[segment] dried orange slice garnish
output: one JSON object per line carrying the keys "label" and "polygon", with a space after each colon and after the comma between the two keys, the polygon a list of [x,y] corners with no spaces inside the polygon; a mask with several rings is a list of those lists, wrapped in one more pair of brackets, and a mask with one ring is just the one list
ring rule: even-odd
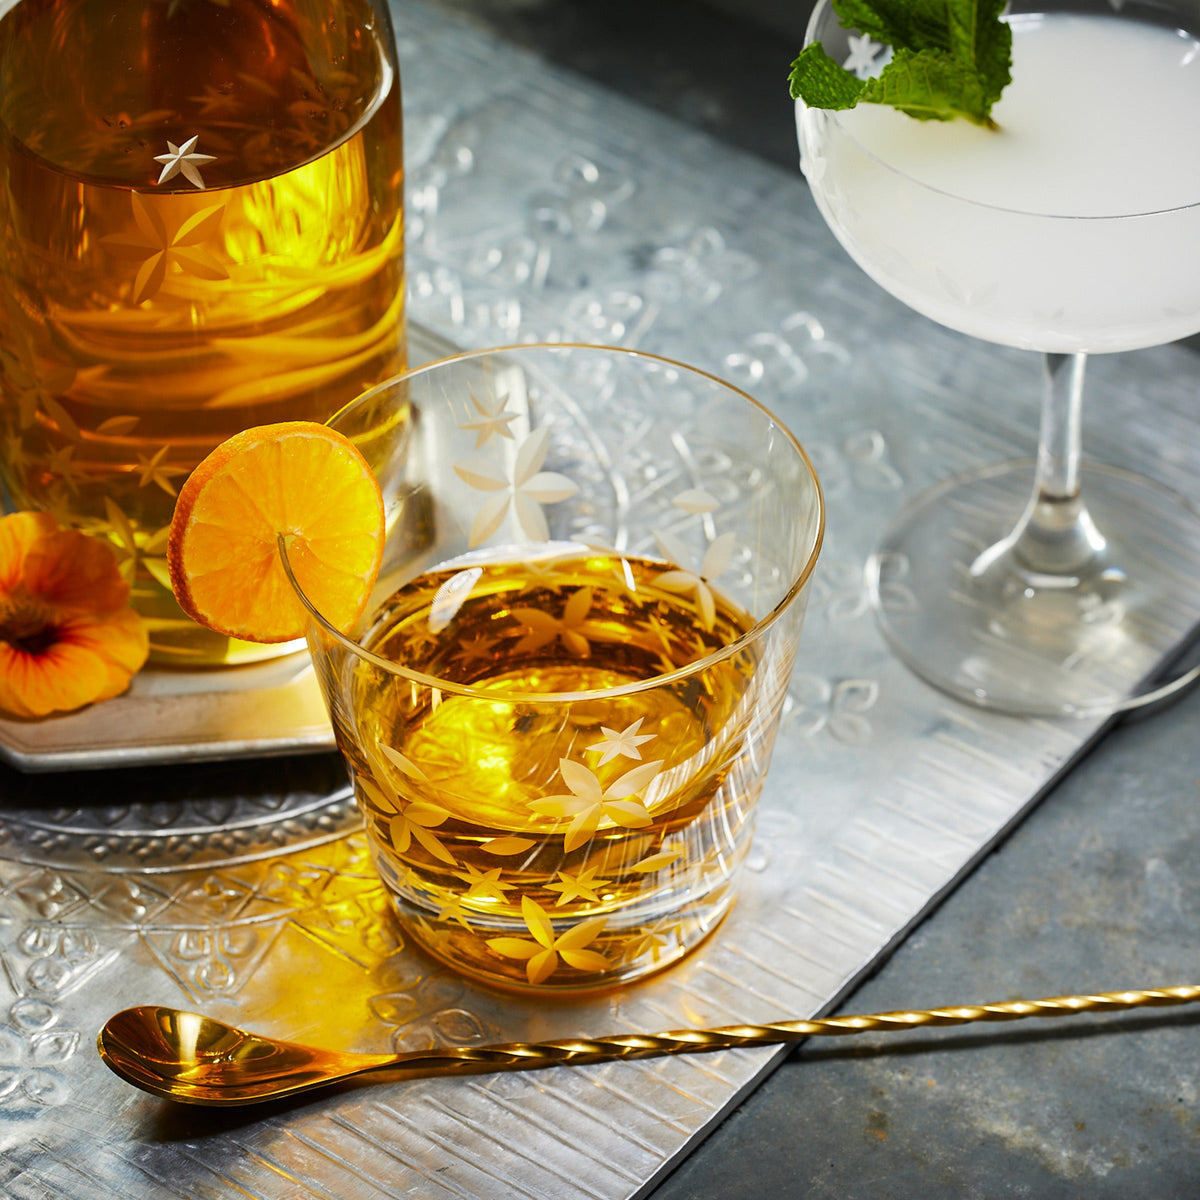
{"label": "dried orange slice garnish", "polygon": [[298,421],[250,428],[227,439],[196,467],[180,490],[169,534],[168,563],[175,597],[187,615],[211,630],[244,640],[267,643],[282,642],[303,636],[309,616],[289,583],[278,550],[278,535],[284,536],[289,563],[299,585],[320,613],[339,630],[347,630],[364,609],[380,568],[384,537],[384,510],[379,484],[363,456],[347,438],[321,424]]}

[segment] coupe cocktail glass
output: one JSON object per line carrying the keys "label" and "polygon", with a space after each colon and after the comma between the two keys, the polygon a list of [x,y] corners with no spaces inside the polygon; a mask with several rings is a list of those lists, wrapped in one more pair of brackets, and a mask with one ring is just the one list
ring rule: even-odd
{"label": "coupe cocktail glass", "polygon": [[166,536],[179,483],[214,446],[243,427],[289,419],[321,420],[404,365],[402,171],[399,83],[387,3],[373,0],[21,0],[4,6],[0,37],[0,476],[11,507],[49,510],[64,524],[110,540],[133,587],[134,604],[149,623],[153,659],[183,665],[237,662],[279,653],[281,648],[237,642],[202,629],[183,616],[171,595],[165,562]]}
{"label": "coupe cocktail glass", "polygon": [[330,422],[361,448],[382,483],[389,524],[382,574],[366,617],[344,638],[311,608],[310,648],[363,813],[374,862],[411,937],[456,970],[504,988],[592,991],[674,963],[709,934],[732,905],[795,655],[808,584],[823,535],[823,505],[812,467],[792,435],[747,396],[713,377],[649,355],[586,346],[526,346],[467,355],[417,370],[366,394]]}
{"label": "coupe cocktail glass", "polygon": [[[1160,694],[1153,673],[1200,617],[1200,582],[1186,568],[1200,550],[1200,522],[1186,502],[1148,479],[1099,465],[1080,468],[1080,428],[1085,356],[1161,344],[1200,331],[1200,159],[1186,150],[1200,125],[1200,25],[1193,3],[1018,2],[1006,15],[1014,33],[1012,81],[993,113],[998,132],[964,122],[920,122],[874,104],[839,113],[797,106],[802,165],[821,213],[846,250],[876,282],[916,310],[953,329],[995,342],[1045,353],[1045,390],[1037,463],[1000,464],[954,478],[921,496],[897,517],[869,564],[872,599],[888,641],[910,668],[938,687],[971,703],[1012,713],[1085,715],[1117,710]],[[883,50],[841,26],[828,1],[820,0],[807,31],[835,60],[865,67]]]}

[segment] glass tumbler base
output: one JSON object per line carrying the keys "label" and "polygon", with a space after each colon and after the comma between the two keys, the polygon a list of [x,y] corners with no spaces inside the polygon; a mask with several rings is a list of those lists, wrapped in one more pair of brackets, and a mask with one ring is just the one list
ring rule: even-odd
{"label": "glass tumbler base", "polygon": [[921,678],[958,699],[994,711],[1031,716],[1094,716],[1130,708],[1161,690],[1161,665],[1178,653],[1200,625],[1200,514],[1178,495],[1150,480],[1116,468],[1087,463],[1083,472],[1083,496],[1105,545],[1086,569],[1069,574],[1044,574],[1023,566],[1008,544],[1034,489],[1034,463],[1022,461],[999,464],[952,478],[917,497],[895,520],[867,565],[869,595],[883,633],[898,657]]}
{"label": "glass tumbler base", "polygon": [[579,997],[601,994],[665,970],[693,952],[715,931],[735,903],[735,891],[724,887],[720,892],[688,904],[646,925],[617,916],[591,945],[610,961],[606,968],[576,969],[569,953],[560,956],[552,950],[553,968],[544,979],[531,980],[525,965],[532,959],[513,960],[493,949],[496,938],[517,943],[529,939],[527,928],[506,928],[499,923],[491,930],[469,927],[468,921],[423,912],[394,894],[391,901],[403,928],[425,952],[457,973],[502,992],[542,996],[559,995]]}

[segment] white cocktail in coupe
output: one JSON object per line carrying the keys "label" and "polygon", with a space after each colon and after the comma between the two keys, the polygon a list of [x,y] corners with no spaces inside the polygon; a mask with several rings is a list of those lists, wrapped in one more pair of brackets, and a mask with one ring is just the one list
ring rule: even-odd
{"label": "white cocktail in coupe", "polygon": [[[1130,707],[1160,693],[1153,672],[1200,618],[1200,519],[1183,500],[1139,475],[1079,461],[1084,356],[1159,345],[1200,331],[1200,156],[1191,149],[1200,126],[1200,9],[1190,3],[1011,4],[1003,19],[1011,33],[1011,79],[985,117],[922,120],[877,102],[836,110],[796,101],[802,164],[820,212],[847,251],[876,282],[914,309],[945,326],[989,341],[1045,353],[1046,382],[1037,462],[994,465],[949,481],[916,498],[887,532],[868,569],[876,613],[892,646],[911,668],[943,690],[986,708],[1038,715],[1088,715]],[[894,52],[869,36],[842,27],[828,0],[820,0],[807,37],[861,77],[877,76]],[[878,0],[884,14],[901,0]]]}

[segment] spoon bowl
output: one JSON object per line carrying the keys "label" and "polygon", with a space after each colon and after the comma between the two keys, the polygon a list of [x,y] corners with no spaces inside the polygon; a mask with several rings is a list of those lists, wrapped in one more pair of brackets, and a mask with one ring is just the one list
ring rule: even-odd
{"label": "spoon bowl", "polygon": [[163,1097],[198,1104],[223,1105],[247,1104],[284,1097],[393,1063],[395,1055],[366,1055],[327,1050],[258,1035],[203,1015],[160,1006],[139,1006],[118,1012],[105,1025],[98,1038],[100,1056],[114,1072],[142,1089]]}
{"label": "spoon bowl", "polygon": [[1074,1015],[1140,1007],[1178,1005],[1200,1000],[1200,986],[1173,987],[792,1021],[760,1025],[741,1025],[529,1043],[519,1042],[473,1047],[448,1047],[392,1054],[366,1054],[327,1050],[255,1034],[202,1015],[160,1006],[138,1006],[114,1014],[98,1035],[98,1050],[105,1063],[123,1079],[154,1095],[181,1102],[209,1106],[236,1106],[280,1099],[369,1072],[384,1072],[401,1077],[477,1074],[795,1042],[811,1036],[827,1036],[1046,1016]]}

